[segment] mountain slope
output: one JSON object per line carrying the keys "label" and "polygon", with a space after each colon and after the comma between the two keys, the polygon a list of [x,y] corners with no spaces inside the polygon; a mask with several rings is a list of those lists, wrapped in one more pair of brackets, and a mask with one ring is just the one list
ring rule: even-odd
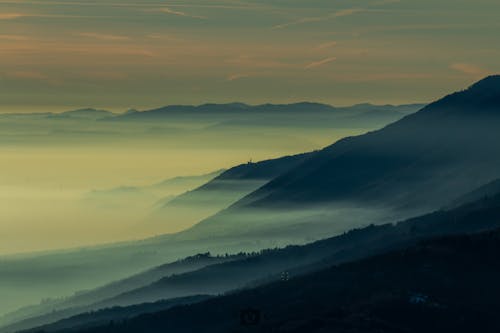
{"label": "mountain slope", "polygon": [[[100,302],[107,299],[112,298],[129,291],[146,286],[162,278],[178,274],[182,274],[192,270],[198,270],[203,267],[215,264],[240,259],[242,256],[216,257],[211,256],[208,254],[199,254],[153,268],[131,276],[127,278],[110,283],[96,289],[77,292],[73,295],[65,298],[55,299],[48,299],[38,305],[29,306],[0,317],[0,324],[7,325],[30,318],[36,318],[51,313],[54,318],[63,318],[83,311],[77,309],[83,308],[89,305]],[[39,321],[33,320],[37,324]]]}
{"label": "mountain slope", "polygon": [[[78,331],[91,333],[108,332],[184,332],[233,332],[241,330],[252,332],[464,332],[498,332],[500,325],[496,315],[500,309],[500,264],[498,257],[500,250],[500,230],[474,235],[446,237],[423,242],[409,248],[334,267],[304,276],[225,296],[188,306],[176,307],[166,311],[143,315],[127,321]],[[257,313],[257,318],[241,317],[241,313]],[[250,326],[240,326],[250,322]]]}
{"label": "mountain slope", "polygon": [[499,176],[500,158],[500,110],[500,75],[482,80],[465,91],[450,95],[401,120],[378,131],[343,140],[321,151],[304,164],[275,179],[244,201],[244,205],[269,207],[275,205],[327,202],[338,200],[350,200],[370,202],[388,202],[397,205],[434,207],[455,195],[467,192]]}
{"label": "mountain slope", "polygon": [[500,179],[497,179],[484,185],[479,188],[460,197],[452,201],[447,207],[451,208],[460,206],[464,204],[469,203],[492,196],[500,192]]}
{"label": "mountain slope", "polygon": [[127,307],[117,307],[84,313],[55,322],[44,327],[43,331],[51,331],[71,328],[72,330],[105,325],[111,322],[127,320],[139,315],[161,311],[180,305],[195,303],[208,299],[211,296],[198,295],[189,297],[172,299],[150,303],[129,306]]}
{"label": "mountain slope", "polygon": [[[307,160],[285,172],[225,210],[201,222],[190,231],[194,234],[212,234],[216,231],[243,228],[252,224],[252,217],[261,213],[275,212],[274,220],[285,225],[290,211],[295,210],[298,215],[301,211],[347,207],[379,208],[410,215],[440,208],[454,199],[500,177],[500,121],[500,76],[493,76],[480,81],[466,90],[447,96],[404,118],[382,129],[359,136],[346,138],[311,155]],[[303,220],[313,221],[322,218],[310,217]]]}
{"label": "mountain slope", "polygon": [[421,240],[439,236],[466,233],[472,233],[500,228],[500,194],[448,211],[439,211],[393,225],[371,226],[363,229],[355,230],[342,235],[303,246],[292,246],[277,250],[268,250],[245,259],[212,265],[196,270],[173,276],[167,276],[147,285],[99,302],[85,308],[55,312],[43,317],[35,318],[16,324],[4,330],[8,332],[54,321],[79,312],[95,310],[118,305],[123,306],[172,298],[206,294],[216,295],[233,290],[258,285],[272,281],[279,280],[283,272],[287,272],[287,277],[294,277],[320,270],[332,265],[359,259],[393,250],[412,246]]}
{"label": "mountain slope", "polygon": [[213,179],[193,190],[184,193],[171,199],[164,201],[160,200],[161,205],[155,212],[155,220],[157,224],[160,217],[169,218],[175,218],[178,225],[181,221],[187,228],[203,219],[216,213],[222,209],[224,209],[274,178],[306,160],[313,153],[307,153],[291,156],[287,156],[276,159],[253,163],[249,162],[229,169],[223,172]]}

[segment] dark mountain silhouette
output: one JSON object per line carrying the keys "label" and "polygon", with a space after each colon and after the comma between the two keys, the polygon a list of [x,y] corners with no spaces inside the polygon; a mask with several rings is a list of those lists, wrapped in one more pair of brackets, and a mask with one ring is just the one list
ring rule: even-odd
{"label": "dark mountain silhouette", "polygon": [[[367,209],[384,210],[379,220],[371,219],[376,223],[417,215],[443,207],[455,199],[491,181],[500,177],[500,119],[500,104],[496,105],[500,91],[500,76],[493,76],[476,83],[468,89],[448,96],[380,130],[354,137],[346,138],[324,149],[311,153],[300,163],[284,171],[268,182],[229,207],[202,221],[187,231],[181,233],[176,237],[183,239],[249,236],[256,238],[265,238],[270,231],[281,226],[281,232],[274,232],[278,238],[288,233],[291,227],[296,229],[295,233],[311,240],[334,234],[354,221],[364,220],[363,216],[355,216],[355,210],[360,207]],[[337,209],[355,207],[345,217],[337,218],[335,223],[324,224]],[[299,238],[289,237],[287,241],[300,242]],[[269,165],[276,165],[282,162],[278,159]],[[257,223],[264,219],[266,223]]]}
{"label": "dark mountain silhouette", "polygon": [[[77,331],[90,333],[111,332],[238,332],[360,332],[498,332],[500,328],[498,313],[500,309],[500,263],[497,258],[500,251],[500,229],[478,234],[442,237],[424,241],[407,248],[336,266],[295,278],[286,279],[260,287],[215,298],[195,304],[175,307],[165,311],[142,315],[132,319]],[[73,330],[61,330],[68,333]]]}
{"label": "dark mountain silhouette", "polygon": [[227,204],[238,199],[242,194],[246,194],[259,187],[265,183],[301,163],[309,157],[312,153],[306,153],[297,155],[284,157],[276,159],[263,161],[254,163],[250,162],[236,166],[225,171],[210,181],[194,190],[184,193],[167,204],[170,205],[176,205],[189,204],[193,202],[206,201],[210,203],[212,200],[216,202],[220,200],[228,201],[226,198],[217,198],[217,192],[221,192],[234,193]]}
{"label": "dark mountain silhouette", "polygon": [[410,104],[402,106],[361,104],[345,107],[336,107],[318,103],[303,102],[291,104],[265,104],[253,106],[241,103],[217,104],[205,104],[196,106],[188,105],[172,105],[150,110],[128,112],[112,119],[114,121],[154,121],[178,119],[188,119],[192,121],[209,121],[217,124],[214,129],[224,126],[238,126],[242,127],[255,126],[307,126],[356,127],[363,127],[368,126],[372,128],[396,121],[406,114],[414,112],[424,106],[423,104]]}
{"label": "dark mountain silhouette", "polygon": [[205,115],[224,114],[232,115],[240,113],[246,113],[250,111],[254,113],[258,113],[265,112],[269,113],[278,112],[286,113],[291,112],[311,112],[309,113],[325,112],[329,113],[334,112],[337,108],[324,104],[304,102],[303,103],[287,104],[265,104],[253,106],[242,103],[214,104],[204,104],[196,106],[190,105],[170,105],[151,110],[131,112],[123,115],[115,120],[123,120],[138,119],[142,120],[165,117],[176,115],[185,117],[194,115],[195,114],[201,116]]}
{"label": "dark mountain silhouette", "polygon": [[353,201],[412,207],[435,207],[458,195],[463,194],[500,176],[500,147],[497,143],[500,139],[500,76],[493,76],[480,81],[464,91],[450,95],[425,107],[420,111],[380,130],[356,137],[347,138],[319,152],[309,160],[275,179],[241,202],[239,206],[264,207],[311,204],[335,201]]}
{"label": "dark mountain silhouette", "polygon": [[351,231],[342,235],[303,246],[290,246],[283,249],[267,250],[244,259],[206,266],[200,269],[162,278],[151,284],[125,292],[119,295],[84,308],[64,310],[24,321],[10,327],[10,330],[26,328],[51,322],[79,312],[95,310],[118,305],[124,306],[173,298],[204,294],[215,295],[233,290],[259,285],[278,280],[287,272],[288,279],[324,269],[333,265],[412,246],[425,239],[447,235],[479,232],[500,228],[500,194],[497,195],[474,202],[449,211],[439,211],[399,223],[374,226]]}
{"label": "dark mountain silhouette", "polygon": [[285,172],[225,210],[203,221],[192,229],[194,234],[212,234],[219,227],[238,229],[237,221],[242,214],[251,214],[253,210],[276,211],[280,209],[287,212],[291,209],[303,209],[344,205],[395,209],[410,214],[437,209],[454,199],[500,177],[500,113],[500,76],[491,76],[475,84],[468,89],[448,96],[382,129],[359,136],[346,138],[320,151],[311,154],[308,159]]}

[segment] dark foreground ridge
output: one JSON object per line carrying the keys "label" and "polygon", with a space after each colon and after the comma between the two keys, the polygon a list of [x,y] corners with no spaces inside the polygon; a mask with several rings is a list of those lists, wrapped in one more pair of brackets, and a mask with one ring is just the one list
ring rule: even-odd
{"label": "dark foreground ridge", "polygon": [[166,311],[145,315],[118,323],[113,322],[101,327],[78,331],[91,333],[166,332],[374,332],[498,332],[500,328],[498,313],[500,309],[500,265],[500,229],[475,235],[445,237],[423,242],[410,248],[335,267],[305,276],[210,300],[197,304],[177,307]]}
{"label": "dark foreground ridge", "polygon": [[[175,277],[163,279],[145,288],[136,289],[136,294],[164,296],[168,298],[169,292],[192,289],[193,296],[200,290],[212,290],[221,281],[225,281],[226,287],[232,285],[233,290],[260,277],[260,282],[254,285],[267,285],[253,290],[236,293],[214,300],[218,306],[227,309],[215,314],[214,320],[204,315],[204,311],[211,313],[213,306],[209,301],[188,307],[181,307],[155,315],[144,316],[133,319],[125,314],[153,312],[148,304],[84,314],[42,327],[45,332],[55,332],[69,328],[76,330],[91,326],[101,325],[107,320],[124,329],[129,329],[129,325],[147,325],[151,318],[166,318],[155,325],[162,329],[170,329],[174,332],[188,332],[202,329],[188,319],[184,321],[176,317],[178,313],[192,313],[192,318],[202,318],[200,322],[207,326],[206,332],[220,332],[219,321],[234,325],[234,318],[228,314],[246,307],[257,308],[272,315],[277,321],[271,324],[288,333],[286,322],[294,322],[296,315],[293,311],[288,318],[286,312],[273,314],[281,307],[287,308],[287,304],[297,304],[295,311],[307,314],[310,309],[328,307],[330,302],[343,311],[339,320],[356,320],[349,314],[351,303],[336,303],[341,295],[345,300],[362,296],[355,290],[370,287],[370,278],[366,284],[361,279],[370,276],[378,283],[388,283],[376,285],[384,290],[367,291],[367,300],[360,298],[360,302],[365,302],[381,293],[389,293],[391,297],[412,297],[428,299],[435,296],[433,289],[424,289],[441,281],[449,281],[453,288],[459,288],[459,282],[465,285],[467,281],[454,281],[461,276],[450,274],[448,264],[445,259],[436,261],[439,257],[433,257],[433,252],[429,252],[421,262],[402,266],[406,259],[410,264],[414,256],[407,257],[407,253],[413,253],[411,249],[423,247],[420,243],[432,238],[468,238],[457,234],[473,234],[487,230],[495,230],[500,227],[500,195],[496,194],[448,211],[440,211],[393,225],[372,226],[349,232],[344,235],[302,246],[295,246],[280,250],[270,250],[252,258],[217,265]],[[345,271],[345,267],[366,267],[363,272],[350,286],[348,279],[330,279],[331,272]],[[482,274],[489,274],[491,269],[497,269],[477,255],[476,261],[481,267],[468,267],[464,261],[464,272],[477,272],[479,280]],[[412,277],[414,267],[416,279],[412,285],[396,284],[391,280],[400,276]],[[462,306],[472,306],[481,300],[464,298]],[[444,249],[444,254],[460,258],[461,252],[454,253]],[[307,322],[317,316],[312,312],[302,319]],[[317,315],[328,321],[329,312],[324,313],[320,311]],[[84,332],[104,332],[100,328],[88,329]],[[229,292],[230,289],[218,289],[220,293]],[[403,257],[400,261],[390,262],[399,256]],[[438,276],[438,281],[427,280]],[[469,288],[474,288],[478,285],[471,283]],[[326,297],[321,298],[322,287]],[[364,259],[375,254],[379,257]],[[457,250],[468,252],[465,247]],[[493,283],[489,288],[498,288]],[[492,247],[493,255],[498,254]],[[277,283],[272,281],[287,280]],[[490,303],[485,299],[485,305]]]}

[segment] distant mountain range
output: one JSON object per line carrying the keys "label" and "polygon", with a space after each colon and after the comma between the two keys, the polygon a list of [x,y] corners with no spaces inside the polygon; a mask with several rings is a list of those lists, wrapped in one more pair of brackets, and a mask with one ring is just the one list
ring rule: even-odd
{"label": "distant mountain range", "polygon": [[154,122],[166,120],[187,121],[205,123],[213,123],[214,129],[224,126],[235,127],[262,126],[267,127],[301,127],[314,126],[338,128],[346,127],[375,128],[397,120],[405,115],[415,112],[424,106],[424,104],[412,104],[396,106],[390,105],[383,105],[361,104],[345,107],[335,107],[324,104],[304,102],[292,104],[266,104],[253,106],[241,103],[217,104],[205,104],[197,106],[183,105],[173,105],[145,111],[131,111],[106,120],[115,121]]}
{"label": "distant mountain range", "polygon": [[[0,114],[0,117],[8,117],[60,119],[110,120],[117,121],[155,121],[167,119],[214,120],[218,121],[222,119],[228,122],[249,120],[252,118],[242,118],[242,116],[282,116],[289,115],[317,117],[323,114],[330,118],[334,115],[347,121],[361,120],[365,116],[367,123],[374,120],[379,121],[383,119],[393,119],[413,113],[422,108],[426,104],[380,105],[375,105],[367,103],[341,107],[336,107],[325,104],[306,102],[289,104],[273,104],[251,105],[240,103],[189,105],[170,105],[154,109],[140,111],[135,109],[131,109],[123,113],[116,113],[101,109],[85,108],[56,113],[52,112],[38,113],[12,113]],[[246,123],[242,122],[238,124],[244,125]]]}
{"label": "distant mountain range", "polygon": [[119,120],[140,119],[140,120],[153,119],[157,119],[162,117],[177,116],[187,117],[195,115],[202,116],[225,115],[229,116],[240,113],[249,113],[261,115],[279,113],[283,114],[308,112],[311,116],[323,113],[348,113],[355,114],[369,112],[377,113],[376,112],[408,114],[414,112],[426,104],[386,105],[375,105],[367,103],[344,107],[336,107],[325,104],[305,102],[300,103],[286,104],[273,104],[249,105],[242,103],[214,104],[204,104],[195,106],[191,105],[171,105],[149,110],[141,111],[133,110],[121,115]]}

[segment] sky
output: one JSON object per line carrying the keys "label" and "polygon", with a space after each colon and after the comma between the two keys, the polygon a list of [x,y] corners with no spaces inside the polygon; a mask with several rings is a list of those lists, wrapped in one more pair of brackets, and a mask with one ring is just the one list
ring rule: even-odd
{"label": "sky", "polygon": [[150,0],[141,1],[119,0],[0,0],[0,113],[21,112],[60,111],[80,107],[97,107],[113,110],[146,109],[169,104],[199,104],[207,102],[286,103],[305,100],[343,105],[365,102],[395,104],[430,101],[450,92],[463,88],[486,75],[500,72],[499,0],[209,0],[168,1]]}

